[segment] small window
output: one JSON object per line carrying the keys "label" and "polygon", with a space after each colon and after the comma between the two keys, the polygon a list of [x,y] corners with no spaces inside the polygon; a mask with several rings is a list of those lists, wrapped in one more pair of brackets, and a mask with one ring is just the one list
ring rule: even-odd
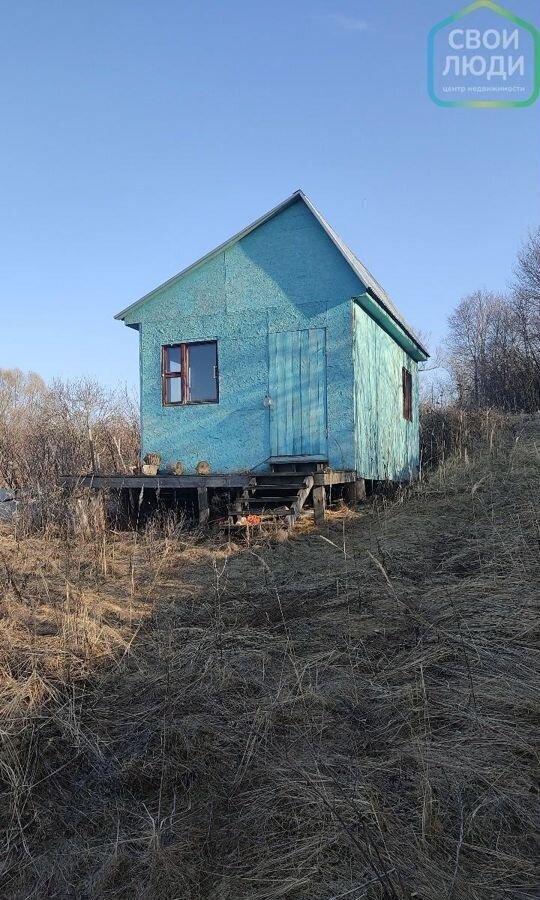
{"label": "small window", "polygon": [[207,341],[205,342],[184,343],[162,346],[162,405],[181,405],[201,403],[217,403],[219,399],[218,380],[217,341]]}
{"label": "small window", "polygon": [[412,394],[412,375],[410,371],[405,368],[402,368],[402,381],[403,403],[403,416],[407,421],[412,421],[413,417]]}

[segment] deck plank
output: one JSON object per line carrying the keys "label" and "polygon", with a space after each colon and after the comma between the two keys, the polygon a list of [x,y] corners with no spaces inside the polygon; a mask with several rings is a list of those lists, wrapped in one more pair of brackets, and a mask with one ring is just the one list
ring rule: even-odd
{"label": "deck plank", "polygon": [[128,488],[141,488],[157,490],[170,489],[217,488],[246,487],[255,482],[254,476],[247,474],[221,475],[214,475],[145,476],[125,475],[113,475],[107,476],[99,475],[62,476],[58,480],[60,484],[67,487],[76,485],[98,489],[120,490]]}

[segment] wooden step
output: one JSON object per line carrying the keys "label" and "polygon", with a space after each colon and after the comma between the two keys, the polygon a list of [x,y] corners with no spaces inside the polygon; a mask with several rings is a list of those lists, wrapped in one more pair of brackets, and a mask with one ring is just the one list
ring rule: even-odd
{"label": "wooden step", "polygon": [[292,511],[288,508],[283,507],[278,507],[274,509],[270,507],[250,507],[248,512],[246,511],[245,515],[260,515],[261,517],[268,516],[283,517],[290,516]]}
{"label": "wooden step", "polygon": [[272,473],[273,475],[292,476],[298,476],[307,477],[308,475],[312,475],[316,473],[323,473],[325,466],[323,463],[315,465],[309,464],[300,464],[293,466],[289,465],[285,465]]}
{"label": "wooden step", "polygon": [[278,474],[295,473],[308,475],[317,472],[323,472],[327,464],[327,459],[320,456],[293,456],[287,457],[275,457],[270,459],[270,463],[272,471]]}
{"label": "wooden step", "polygon": [[297,472],[277,472],[275,473],[266,473],[255,478],[255,483],[259,483],[278,484],[286,479],[296,483],[301,483],[306,476],[305,473]]}
{"label": "wooden step", "polygon": [[279,496],[263,495],[256,494],[248,498],[244,498],[243,502],[252,503],[258,503],[267,502],[281,504],[289,502],[291,503],[298,499],[298,494],[280,495]]}
{"label": "wooden step", "polygon": [[278,456],[270,457],[269,461],[271,465],[294,464],[317,463],[328,463],[328,456],[318,455],[296,455]]}
{"label": "wooden step", "polygon": [[301,489],[303,485],[302,483],[298,484],[289,482],[282,482],[278,484],[257,484],[257,486],[249,489],[252,491],[258,492],[263,491],[268,492],[268,494],[276,492],[276,493],[286,491],[290,493],[297,493],[299,489]]}
{"label": "wooden step", "polygon": [[308,473],[289,471],[291,472],[266,473],[262,476],[257,476],[255,483],[260,484],[277,485],[283,482],[293,483],[299,486],[301,486]]}
{"label": "wooden step", "polygon": [[[297,501],[298,495],[293,496],[269,497],[258,497],[244,498],[242,502],[243,506],[243,509],[250,510],[255,506],[278,506],[291,505]],[[228,508],[237,514],[241,514],[238,510],[238,506],[232,506]]]}
{"label": "wooden step", "polygon": [[296,473],[264,473],[256,477],[256,484],[250,486],[243,496],[237,500],[234,506],[229,507],[229,516],[237,521],[248,515],[260,515],[265,519],[278,518],[287,518],[288,528],[292,528],[313,487],[314,478],[312,473]]}
{"label": "wooden step", "polygon": [[274,516],[281,517],[290,516],[292,512],[288,507],[282,506],[275,508],[265,506],[255,507],[250,506],[245,512],[240,514],[235,510],[229,508],[229,515],[233,516],[237,519],[249,515]]}

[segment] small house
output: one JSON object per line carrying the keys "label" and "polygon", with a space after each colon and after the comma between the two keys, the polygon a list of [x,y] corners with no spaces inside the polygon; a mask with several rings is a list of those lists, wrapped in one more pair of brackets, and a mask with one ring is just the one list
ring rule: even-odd
{"label": "small house", "polygon": [[227,474],[271,471],[282,462],[318,462],[329,470],[352,472],[357,479],[404,481],[415,477],[419,464],[418,366],[429,354],[382,287],[346,245],[302,191],[297,191],[281,204],[115,316],[139,333],[142,454],[159,453],[163,473],[179,462],[185,473],[197,473],[203,460],[211,473]]}

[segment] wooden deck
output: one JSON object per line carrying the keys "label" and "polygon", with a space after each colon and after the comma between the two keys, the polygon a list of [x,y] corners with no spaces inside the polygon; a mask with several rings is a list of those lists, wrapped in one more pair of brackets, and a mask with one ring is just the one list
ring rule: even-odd
{"label": "wooden deck", "polygon": [[60,476],[59,483],[64,486],[78,486],[103,490],[119,490],[143,487],[150,490],[176,490],[204,488],[239,488],[248,487],[254,480],[255,476],[248,474],[220,475],[163,475],[154,476],[132,475],[94,475],[89,474],[77,476]]}
{"label": "wooden deck", "polygon": [[359,482],[355,471],[326,469],[319,460],[312,459],[299,461],[296,457],[291,469],[282,458],[277,465],[280,470],[272,471],[228,474],[188,475],[165,475],[150,476],[127,474],[106,475],[98,474],[88,474],[77,476],[63,476],[58,480],[61,486],[72,489],[78,487],[115,493],[126,501],[126,508],[133,510],[142,503],[142,498],[154,495],[157,505],[160,496],[177,496],[185,492],[196,492],[199,523],[206,525],[210,519],[209,489],[216,493],[223,492],[230,497],[229,518],[230,523],[241,524],[249,519],[282,518],[291,529],[306,503],[311,498],[316,522],[320,524],[324,521],[326,505],[326,488],[338,485],[348,486],[354,493]]}
{"label": "wooden deck", "polygon": [[[257,480],[257,475],[251,473],[226,475],[213,474],[205,475],[162,475],[154,476],[132,475],[100,475],[60,476],[59,483],[63,486],[78,486],[103,490],[119,490],[131,488],[155,490],[176,490],[206,488],[242,488],[254,486]],[[344,471],[330,470],[313,474],[314,484],[328,486],[355,482],[357,478],[355,471]],[[275,475],[276,479],[280,477],[277,473],[266,472],[258,474],[270,479]]]}

